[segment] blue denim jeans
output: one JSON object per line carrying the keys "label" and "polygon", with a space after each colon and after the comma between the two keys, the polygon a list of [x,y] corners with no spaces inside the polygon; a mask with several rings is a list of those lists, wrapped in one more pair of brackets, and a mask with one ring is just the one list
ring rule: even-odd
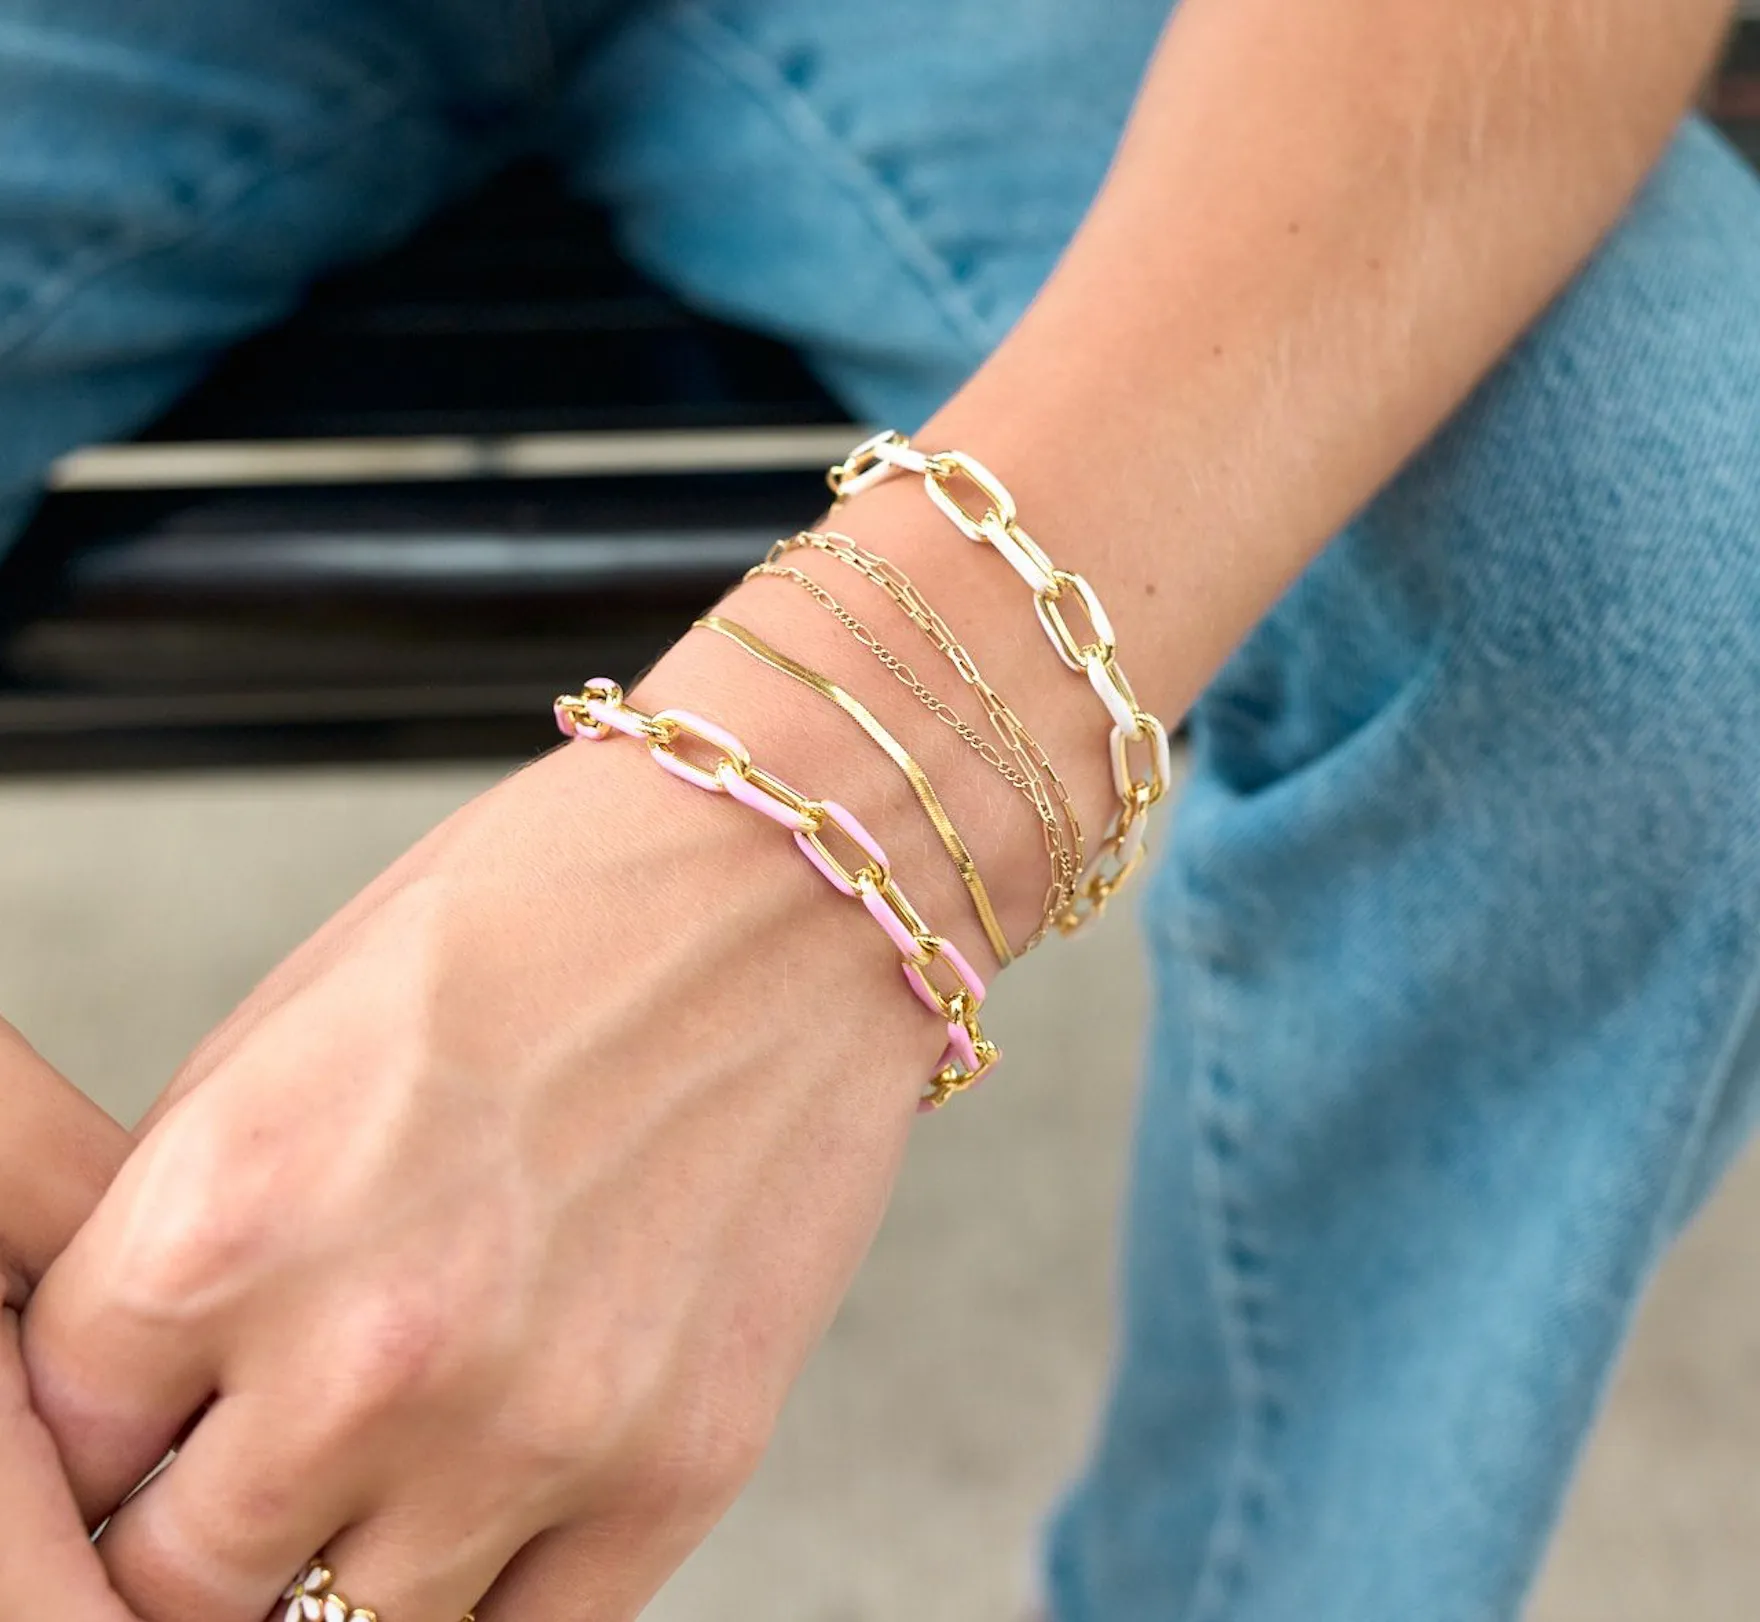
{"label": "blue denim jeans", "polygon": [[[1193,774],[1143,910],[1158,990],[1137,1143],[1115,1382],[1089,1465],[1053,1521],[1046,1569],[1059,1622],[1498,1622],[1516,1615],[1644,1281],[1748,1131],[1760,1087],[1760,186],[1705,128],[1689,124],[1599,256],[1427,450],[1315,563],[1218,679],[1193,716]],[[16,529],[56,453],[130,430],[192,380],[223,346],[286,311],[313,275],[387,244],[509,152],[542,147],[615,214],[626,251],[687,300],[795,343],[855,412],[910,426],[984,357],[1039,285],[1098,185],[1167,0],[1112,0],[1103,31],[1065,0],[891,0],[884,13],[838,0],[279,0],[0,0],[0,526]]]}

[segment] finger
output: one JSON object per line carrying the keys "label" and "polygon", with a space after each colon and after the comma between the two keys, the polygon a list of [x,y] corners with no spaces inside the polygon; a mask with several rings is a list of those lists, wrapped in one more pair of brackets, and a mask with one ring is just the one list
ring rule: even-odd
{"label": "finger", "polygon": [[53,1441],[32,1408],[20,1350],[17,1314],[7,1309],[0,1332],[0,1593],[7,1594],[10,1614],[54,1616],[61,1622],[139,1622],[108,1585],[103,1567],[89,1540],[72,1494],[65,1480]]}
{"label": "finger", "polygon": [[158,1290],[153,1281],[117,1278],[127,1267],[111,1242],[106,1218],[113,1210],[109,1198],[44,1276],[23,1315],[22,1348],[35,1405],[56,1446],[82,1516],[92,1526],[109,1514],[158,1464],[215,1393],[219,1373],[190,1320],[148,1307],[152,1299],[176,1301],[177,1290]]}
{"label": "finger", "polygon": [[321,1622],[339,1622],[358,1608],[394,1622],[456,1622],[475,1610],[480,1620],[479,1602],[527,1539],[526,1533],[511,1531],[502,1515],[469,1515],[463,1500],[455,1495],[443,1503],[433,1498],[375,1516],[331,1539],[320,1559],[329,1573],[328,1590],[341,1602],[339,1611]]}
{"label": "finger", "polygon": [[476,1622],[633,1622],[708,1531],[711,1521],[663,1522],[612,1515],[549,1530],[522,1549],[475,1610]]}
{"label": "finger", "polygon": [[250,1395],[224,1396],[202,1417],[167,1468],[115,1512],[98,1545],[113,1588],[148,1622],[199,1616],[206,1622],[262,1622],[295,1568],[360,1512],[367,1496],[366,1487],[320,1465],[323,1449],[314,1432],[281,1406]]}

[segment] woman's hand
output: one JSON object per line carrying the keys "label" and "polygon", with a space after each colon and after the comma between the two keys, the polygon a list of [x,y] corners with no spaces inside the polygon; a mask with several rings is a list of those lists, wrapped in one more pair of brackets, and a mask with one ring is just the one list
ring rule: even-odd
{"label": "woman's hand", "polygon": [[[633,1617],[720,1513],[753,1468],[792,1380],[838,1303],[881,1215],[919,1093],[944,1034],[908,992],[883,939],[858,907],[837,904],[773,823],[674,783],[627,740],[563,748],[472,804],[409,853],[283,965],[192,1059],[99,1211],[41,1285],[26,1321],[25,1351],[39,1400],[88,1519],[110,1513],[194,1421],[174,1463],[117,1513],[100,1546],[115,1589],[149,1622],[259,1622],[297,1567],[321,1550],[348,1599],[394,1622],[563,1622]],[[795,750],[777,764],[809,789],[804,726],[766,738],[722,707],[753,744]]]}
{"label": "woman's hand", "polygon": [[38,1279],[98,1201],[131,1146],[127,1134],[58,1075],[11,1026],[0,1020],[0,1283],[4,1289],[4,1310],[0,1314],[0,1591],[18,1614],[54,1616],[66,1622],[130,1622],[130,1613],[114,1594],[90,1542],[49,1433],[35,1414],[19,1350],[19,1314]]}

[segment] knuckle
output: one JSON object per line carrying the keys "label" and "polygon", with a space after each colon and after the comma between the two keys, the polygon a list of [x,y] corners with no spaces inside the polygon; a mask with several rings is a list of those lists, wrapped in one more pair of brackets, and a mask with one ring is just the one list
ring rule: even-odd
{"label": "knuckle", "polygon": [[[533,1388],[516,1416],[511,1416],[514,1429],[508,1441],[535,1476],[561,1485],[585,1475],[615,1451],[616,1439],[630,1431],[632,1415],[621,1403],[615,1386],[590,1367],[559,1386],[543,1381]],[[565,1399],[557,1402],[550,1393],[565,1390]]]}
{"label": "knuckle", "polygon": [[243,1264],[254,1248],[254,1232],[240,1213],[217,1209],[169,1213],[143,1230],[117,1272],[116,1291],[119,1305],[139,1320],[178,1325],[205,1315],[233,1285]]}
{"label": "knuckle", "polygon": [[346,1312],[335,1317],[326,1335],[330,1373],[338,1408],[345,1417],[365,1418],[391,1409],[406,1408],[434,1396],[450,1382],[461,1362],[452,1335],[453,1318],[430,1292],[413,1285],[370,1289],[353,1301]]}
{"label": "knuckle", "polygon": [[[217,1595],[192,1593],[193,1573],[211,1568],[193,1563],[181,1569],[164,1542],[149,1534],[130,1537],[121,1548],[112,1547],[107,1554],[108,1577],[118,1596],[136,1613],[147,1616],[168,1612],[175,1615],[175,1608],[195,1609],[204,1602],[211,1606]],[[123,1543],[122,1539],[112,1536],[111,1543]]]}
{"label": "knuckle", "polygon": [[529,1404],[515,1410],[511,1405],[503,1412],[490,1446],[496,1463],[495,1479],[517,1481],[539,1503],[561,1512],[569,1507],[579,1485],[591,1472],[603,1449],[603,1435],[591,1414],[573,1411],[563,1418],[539,1404]]}
{"label": "knuckle", "polygon": [[121,1516],[105,1537],[106,1565],[112,1587],[135,1614],[145,1618],[244,1614],[260,1600],[261,1581],[237,1552],[215,1543],[212,1527],[197,1535],[180,1515],[143,1512]]}
{"label": "knuckle", "polygon": [[734,1497],[755,1472],[770,1443],[774,1421],[743,1407],[706,1404],[697,1407],[682,1424],[675,1420],[657,1446],[647,1449],[638,1494],[648,1510],[667,1518],[684,1517],[717,1511]]}
{"label": "knuckle", "polygon": [[125,1200],[104,1231],[105,1245],[84,1252],[99,1280],[106,1310],[114,1306],[144,1324],[178,1327],[209,1318],[249,1289],[274,1251],[279,1212],[258,1194],[254,1179],[222,1176],[220,1168],[232,1162],[230,1147],[214,1128],[181,1120],[170,1125],[143,1155],[138,1174],[130,1178]]}

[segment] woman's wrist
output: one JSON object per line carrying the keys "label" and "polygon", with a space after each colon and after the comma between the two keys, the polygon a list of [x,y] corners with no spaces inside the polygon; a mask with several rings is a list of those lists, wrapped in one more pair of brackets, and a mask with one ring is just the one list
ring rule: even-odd
{"label": "woman's wrist", "polygon": [[[675,646],[631,696],[645,707],[673,706],[695,711],[737,733],[760,765],[815,798],[835,800],[848,807],[886,848],[900,881],[934,933],[946,935],[987,979],[999,967],[971,893],[908,777],[852,717],[830,700],[756,662],[727,638],[699,629]],[[1013,794],[954,733],[937,724],[873,658],[805,595],[778,581],[759,579],[738,586],[715,612],[857,697],[908,752],[970,854],[1004,935],[1018,945],[1037,927],[1045,892],[1046,860],[1038,825]],[[939,692],[949,684],[905,628],[890,643]],[[844,598],[856,600],[846,581],[835,582]],[[878,609],[870,617],[877,630],[885,627]],[[805,561],[801,569],[836,579]]]}
{"label": "woman's wrist", "polygon": [[[636,740],[615,737],[558,749],[517,779],[517,821],[579,842],[586,812],[593,855],[582,862],[580,889],[558,896],[564,915],[591,908],[594,934],[610,933],[635,962],[625,974],[627,1013],[662,1039],[681,997],[744,1050],[791,1029],[801,1050],[813,1025],[831,1023],[862,1031],[871,1051],[897,1055],[838,1082],[845,1104],[863,1114],[870,1102],[885,1116],[912,1104],[943,1046],[943,1030],[909,994],[892,953],[861,907],[843,903],[806,864],[786,831],[726,796],[701,793],[663,771]],[[706,632],[677,645],[629,694],[629,703],[647,711],[688,710],[738,735],[757,763],[809,793],[844,800],[877,834],[898,824],[904,785],[867,775],[865,757],[852,767],[848,740],[825,740],[786,693],[760,691],[752,670],[727,664]]]}
{"label": "woman's wrist", "polygon": [[[1116,806],[1107,751],[1107,721],[1086,681],[1070,674],[1052,654],[1035,621],[1031,596],[987,548],[967,543],[927,501],[917,480],[903,480],[874,489],[834,511],[827,523],[906,571],[1049,757],[1093,848]],[[653,703],[682,703],[730,726],[767,759],[795,765],[799,785],[848,803],[883,840],[936,929],[950,936],[986,974],[997,966],[973,899],[942,839],[893,762],[834,704],[766,671],[720,637],[699,631],[673,649],[644,683],[640,695]],[[1029,800],[975,752],[971,738],[931,718],[917,697],[807,591],[785,579],[757,578],[739,585],[716,610],[857,696],[913,754],[974,860],[1004,932],[1017,949],[1042,925],[1051,877],[1045,824]],[[788,553],[786,563],[836,597],[928,686],[986,735],[984,717],[946,661],[867,580],[821,552],[805,548]]]}
{"label": "woman's wrist", "polygon": [[[889,935],[911,989],[941,1017],[948,1044],[925,1097],[935,1104],[985,1072],[996,1056],[979,1027],[985,979],[1048,932],[1097,913],[1141,859],[1148,810],[1170,783],[1165,729],[1124,676],[1107,613],[1086,578],[1051,561],[1015,521],[1009,495],[975,463],[927,456],[894,434],[869,441],[831,475],[841,529],[786,539],[626,697],[615,684],[596,682],[556,705],[563,730],[598,743],[628,733],[669,773],[781,824],[821,877]],[[740,877],[766,873],[776,856],[756,850],[735,862]],[[975,509],[948,482],[971,483],[983,499]],[[764,830],[776,855],[788,850],[772,826]],[[985,737],[961,711],[980,711]]]}

